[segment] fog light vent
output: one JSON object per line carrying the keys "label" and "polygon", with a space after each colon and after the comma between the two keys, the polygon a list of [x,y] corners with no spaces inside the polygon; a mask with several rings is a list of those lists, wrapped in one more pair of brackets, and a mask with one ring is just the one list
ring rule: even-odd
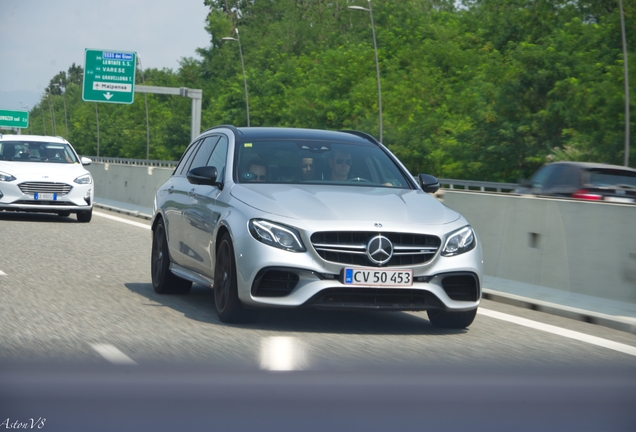
{"label": "fog light vent", "polygon": [[476,277],[472,274],[466,273],[468,274],[455,274],[443,276],[442,282],[442,286],[447,295],[453,300],[460,301],[477,301],[479,288]]}
{"label": "fog light vent", "polygon": [[285,270],[273,269],[263,270],[256,277],[252,287],[252,295],[259,297],[282,297],[288,295],[296,286],[299,280],[298,274]]}

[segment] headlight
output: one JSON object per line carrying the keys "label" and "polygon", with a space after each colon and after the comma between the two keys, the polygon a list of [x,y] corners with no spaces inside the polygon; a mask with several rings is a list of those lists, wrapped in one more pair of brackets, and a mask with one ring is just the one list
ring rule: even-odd
{"label": "headlight", "polygon": [[471,226],[466,226],[452,233],[448,236],[441,254],[443,256],[453,256],[461,254],[471,250],[475,247],[475,236]]}
{"label": "headlight", "polygon": [[8,173],[0,172],[0,181],[8,182],[12,181],[17,179],[16,178]]}
{"label": "headlight", "polygon": [[249,230],[252,236],[257,240],[267,245],[294,252],[305,252],[306,250],[301,240],[298,231],[290,227],[273,223],[268,221],[257,219],[249,220]]}
{"label": "headlight", "polygon": [[92,178],[90,174],[86,174],[74,179],[75,184],[76,183],[81,184],[91,184],[92,182]]}

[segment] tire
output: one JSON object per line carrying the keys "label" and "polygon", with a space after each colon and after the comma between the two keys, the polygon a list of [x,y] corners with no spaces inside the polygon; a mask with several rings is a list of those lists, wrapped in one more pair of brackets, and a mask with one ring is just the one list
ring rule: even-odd
{"label": "tire", "polygon": [[243,322],[247,318],[245,309],[238,297],[237,281],[235,259],[233,246],[229,234],[225,233],[222,238],[217,251],[216,256],[214,276],[214,290],[215,306],[219,319],[225,323],[232,323]]}
{"label": "tire", "polygon": [[428,316],[431,323],[434,327],[450,329],[464,329],[471,325],[476,315],[477,309],[459,312],[446,311],[435,309],[427,311]]}
{"label": "tire", "polygon": [[84,211],[78,211],[77,214],[77,219],[79,222],[86,223],[90,222],[92,218],[92,209]]}
{"label": "tire", "polygon": [[192,282],[181,278],[173,274],[169,269],[170,261],[166,234],[163,222],[161,219],[157,225],[153,233],[153,237],[151,257],[151,270],[152,282],[155,292],[159,294],[173,294],[184,295],[188,294],[192,286]]}
{"label": "tire", "polygon": [[66,217],[70,216],[71,212],[67,211],[60,211],[62,212],[57,212],[58,216],[62,217]]}

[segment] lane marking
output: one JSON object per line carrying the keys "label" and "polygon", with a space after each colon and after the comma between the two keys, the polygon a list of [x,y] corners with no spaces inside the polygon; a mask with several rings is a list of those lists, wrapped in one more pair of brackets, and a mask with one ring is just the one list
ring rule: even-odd
{"label": "lane marking", "polygon": [[129,224],[135,226],[147,229],[151,229],[151,226],[149,225],[133,221],[115,216],[104,213],[94,211],[93,214],[98,216],[117,221]]}
{"label": "lane marking", "polygon": [[107,360],[114,364],[123,365],[137,365],[137,363],[118,349],[112,345],[108,344],[90,344],[92,348],[96,351],[103,357]]}
{"label": "lane marking", "polygon": [[306,369],[308,365],[306,349],[303,343],[294,337],[278,336],[272,337],[265,337],[261,339],[260,356],[260,365],[261,369],[273,371],[285,371],[302,370]]}
{"label": "lane marking", "polygon": [[623,353],[634,356],[636,356],[636,347],[620,343],[574,331],[565,329],[555,326],[491,310],[482,308],[478,308],[478,313],[482,315],[542,331],[583,342]]}

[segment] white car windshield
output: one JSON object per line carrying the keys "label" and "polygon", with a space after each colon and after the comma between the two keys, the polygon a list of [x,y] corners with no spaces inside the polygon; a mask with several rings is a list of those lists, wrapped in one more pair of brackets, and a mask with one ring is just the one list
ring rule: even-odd
{"label": "white car windshield", "polygon": [[80,163],[70,145],[64,143],[29,141],[6,141],[0,143],[0,160],[18,162],[33,162],[37,163],[41,162],[64,163]]}

